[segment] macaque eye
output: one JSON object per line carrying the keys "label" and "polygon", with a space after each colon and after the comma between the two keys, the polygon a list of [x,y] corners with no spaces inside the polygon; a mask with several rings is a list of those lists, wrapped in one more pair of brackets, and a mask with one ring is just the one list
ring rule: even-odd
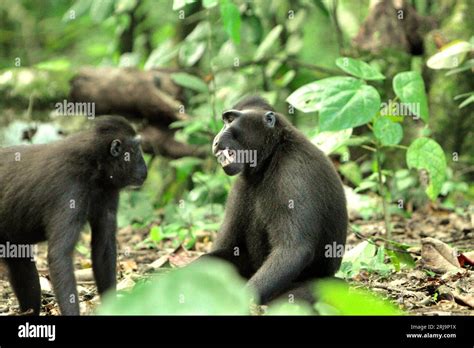
{"label": "macaque eye", "polygon": [[122,143],[120,140],[116,139],[112,141],[110,148],[110,153],[113,157],[117,157],[121,154],[122,150]]}
{"label": "macaque eye", "polygon": [[265,113],[264,118],[264,120],[267,126],[271,128],[273,128],[276,122],[276,117],[274,112],[270,111],[270,112]]}

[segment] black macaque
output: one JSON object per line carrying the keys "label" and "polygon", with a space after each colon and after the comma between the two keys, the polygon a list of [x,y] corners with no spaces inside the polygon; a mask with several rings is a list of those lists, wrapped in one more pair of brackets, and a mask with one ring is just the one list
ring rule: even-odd
{"label": "black macaque", "polygon": [[[81,231],[86,222],[90,223],[92,235],[91,239],[93,271],[98,290],[101,295],[108,290],[116,290],[116,217],[120,190],[126,186],[140,186],[147,177],[147,169],[135,131],[123,117],[105,116],[95,119],[93,127],[53,143],[42,145],[17,146],[0,149],[0,243],[12,245],[34,244],[48,240],[48,258],[49,274],[62,315],[79,315],[79,304],[73,265],[73,252]],[[41,296],[39,279],[35,263],[30,257],[5,257],[5,261],[9,270],[10,282],[19,301],[21,311],[32,310],[35,315],[40,313]]]}
{"label": "black macaque", "polygon": [[240,174],[233,187],[227,202],[224,221],[211,252],[206,255],[224,259],[234,264],[242,276],[249,279],[248,286],[257,291],[260,303],[266,303],[293,289],[299,289],[312,279],[333,276],[340,266],[347,233],[348,218],[345,197],[341,181],[330,160],[283,116],[275,111],[267,102],[258,97],[250,97],[240,102],[231,109],[223,113],[224,127],[213,141],[213,152],[218,158],[226,174],[231,175]]}

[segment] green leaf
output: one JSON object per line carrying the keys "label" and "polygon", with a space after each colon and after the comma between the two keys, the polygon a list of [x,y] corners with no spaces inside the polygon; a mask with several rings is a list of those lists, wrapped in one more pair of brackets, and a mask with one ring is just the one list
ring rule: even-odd
{"label": "green leaf", "polygon": [[364,81],[350,77],[330,77],[302,86],[290,95],[286,100],[298,109],[304,112],[319,111],[320,121],[320,131],[337,131],[362,125],[368,123],[378,111],[380,107],[380,97],[376,89],[371,86],[366,85]]}
{"label": "green leaf", "polygon": [[172,9],[175,10],[176,10],[180,9],[184,7],[188,4],[191,4],[197,1],[195,0],[174,0]]}
{"label": "green leaf", "polygon": [[460,109],[474,102],[474,94],[472,95],[471,95],[460,104],[459,107]]}
{"label": "green leaf", "polygon": [[379,71],[365,62],[351,58],[347,57],[341,57],[336,60],[336,65],[346,72],[354,76],[361,78],[365,80],[381,80],[385,78]]}
{"label": "green leaf", "polygon": [[445,179],[446,168],[447,166],[444,152],[440,145],[435,141],[429,138],[418,138],[410,145],[407,151],[406,158],[407,164],[409,168],[424,169],[429,173],[430,179],[426,191],[428,197],[432,200],[436,199],[442,187],[442,185]]}
{"label": "green leaf", "polygon": [[50,60],[41,62],[36,64],[35,67],[39,69],[49,70],[56,71],[62,71],[70,69],[71,65],[71,63],[68,59],[62,58],[57,58]]}
{"label": "green leaf", "polygon": [[208,92],[208,88],[207,85],[203,80],[198,77],[185,73],[174,73],[171,75],[171,79],[177,84],[182,86],[199,92],[206,93]]}
{"label": "green leaf", "polygon": [[150,231],[150,237],[154,242],[159,243],[163,238],[164,237],[160,226],[156,226],[156,225],[152,227]]}
{"label": "green leaf", "polygon": [[62,18],[62,22],[67,22],[78,18],[87,12],[88,11],[91,5],[93,0],[79,0],[75,2],[73,6],[66,11]]}
{"label": "green leaf", "polygon": [[179,50],[179,62],[184,66],[190,67],[197,63],[204,53],[207,45],[206,42],[190,41],[184,41]]}
{"label": "green leaf", "polygon": [[463,60],[468,52],[474,49],[469,42],[465,41],[455,41],[443,47],[441,51],[435,54],[428,59],[426,64],[429,68],[434,69],[446,69],[457,68]]}
{"label": "green leaf", "polygon": [[118,14],[122,14],[132,10],[137,5],[137,1],[139,0],[116,0],[115,5],[115,13]]}
{"label": "green leaf", "polygon": [[254,56],[254,61],[258,61],[262,59],[263,59],[273,46],[274,44],[278,39],[283,29],[283,25],[277,25],[277,26],[273,28],[265,38],[260,44],[257,49]]}
{"label": "green leaf", "polygon": [[317,282],[316,287],[316,295],[320,302],[325,304],[327,307],[332,308],[332,314],[345,315],[402,315],[402,312],[389,302],[384,300],[369,292],[361,289],[354,289],[350,288],[345,284],[339,281],[333,280],[322,280]]}
{"label": "green leaf", "polygon": [[202,0],[202,4],[204,8],[208,9],[214,7],[218,4],[218,0]]}
{"label": "green leaf", "polygon": [[352,128],[347,129],[335,132],[328,131],[326,132],[319,132],[315,137],[310,140],[314,144],[322,151],[326,154],[329,155],[340,147],[346,145],[347,141],[351,138],[352,132]]}
{"label": "green leaf", "polygon": [[176,56],[178,54],[180,46],[174,47],[171,40],[167,40],[161,44],[155,49],[151,53],[146,62],[144,66],[144,70],[149,70],[155,68],[163,66]]}
{"label": "green leaf", "polygon": [[340,165],[338,169],[342,175],[343,175],[354,184],[357,186],[362,182],[362,173],[359,165],[352,161],[346,163],[344,163]]}
{"label": "green leaf", "polygon": [[130,293],[118,298],[109,297],[105,299],[103,304],[99,309],[99,314],[112,315],[229,315],[248,315],[251,294],[245,286],[245,282],[230,264],[217,260],[201,260],[186,267],[172,271],[163,275],[157,276],[149,282],[137,285]]}
{"label": "green leaf", "polygon": [[394,251],[390,250],[386,250],[387,255],[389,256],[392,264],[397,272],[399,272],[401,267],[400,266],[400,261],[397,255]]}
{"label": "green leaf", "polygon": [[375,120],[373,131],[375,136],[382,144],[387,146],[392,145],[396,145],[402,140],[403,136],[403,128],[399,123],[395,123],[385,117],[380,117]]}
{"label": "green leaf", "polygon": [[90,9],[90,13],[92,20],[96,23],[102,22],[104,20],[112,14],[114,9],[114,0],[95,0],[97,1],[93,1]]}
{"label": "green leaf", "polygon": [[396,75],[393,80],[393,87],[394,91],[399,98],[401,102],[406,104],[412,113],[420,117],[426,123],[428,122],[429,116],[428,106],[424,82],[420,74],[414,71],[406,71],[408,72],[403,72]]}
{"label": "green leaf", "polygon": [[240,42],[240,30],[241,22],[240,13],[237,6],[229,0],[220,0],[220,11],[223,23],[224,28],[227,33],[234,43],[239,44]]}
{"label": "green leaf", "polygon": [[467,61],[458,68],[453,69],[447,72],[446,75],[447,76],[457,74],[464,71],[473,69],[474,67],[474,59],[470,59]]}

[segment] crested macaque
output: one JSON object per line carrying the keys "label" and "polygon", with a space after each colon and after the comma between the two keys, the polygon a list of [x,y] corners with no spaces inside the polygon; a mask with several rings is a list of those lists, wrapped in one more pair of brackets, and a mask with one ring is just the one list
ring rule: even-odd
{"label": "crested macaque", "polygon": [[213,141],[213,151],[227,175],[240,174],[234,184],[227,201],[224,221],[211,250],[205,257],[218,257],[234,264],[242,276],[248,279],[248,286],[256,291],[259,303],[266,303],[293,289],[297,289],[312,279],[333,276],[340,266],[342,255],[335,252],[328,256],[326,250],[336,245],[341,250],[345,245],[348,221],[345,197],[341,181],[330,160],[282,115],[278,113],[264,100],[258,97],[249,97],[222,114],[224,125]]}
{"label": "crested macaque", "polygon": [[[0,244],[31,245],[44,241],[48,241],[48,253],[47,258],[50,278],[62,315],[79,315],[79,302],[74,274],[73,253],[81,231],[86,223],[90,223],[93,273],[100,295],[109,290],[114,291],[116,286],[116,217],[120,190],[127,186],[141,186],[147,176],[147,168],[141,152],[139,139],[131,125],[123,117],[106,116],[95,119],[93,127],[53,143],[38,145],[17,146],[0,149]],[[41,291],[36,265],[31,257],[5,257],[5,261],[9,272],[10,282],[19,302],[21,312],[29,311],[36,315],[40,313]]]}

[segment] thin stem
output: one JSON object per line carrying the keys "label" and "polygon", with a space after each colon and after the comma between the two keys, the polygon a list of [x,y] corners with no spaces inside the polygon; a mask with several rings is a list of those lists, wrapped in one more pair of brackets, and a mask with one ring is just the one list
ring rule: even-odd
{"label": "thin stem", "polygon": [[338,0],[333,0],[333,4],[331,13],[333,21],[336,31],[336,36],[338,44],[339,50],[339,54],[343,56],[344,48],[343,35],[338,19],[337,15],[338,7]]}
{"label": "thin stem", "polygon": [[210,14],[210,10],[208,8],[207,12],[207,16],[210,26],[209,34],[207,38],[209,51],[209,70],[211,79],[208,85],[208,90],[210,101],[212,107],[213,117],[214,121],[217,122],[217,116],[215,90],[216,92],[215,76],[216,72],[214,70],[212,62],[213,55],[212,34],[212,26]]}
{"label": "thin stem", "polygon": [[376,156],[378,176],[379,188],[379,193],[382,199],[384,219],[386,231],[386,238],[391,240],[390,213],[388,209],[385,194],[385,188],[383,183],[382,172],[382,162],[380,156],[380,148],[377,144]]}
{"label": "thin stem", "polygon": [[371,147],[366,145],[361,145],[361,147],[372,152],[376,152],[377,151],[376,148]]}

